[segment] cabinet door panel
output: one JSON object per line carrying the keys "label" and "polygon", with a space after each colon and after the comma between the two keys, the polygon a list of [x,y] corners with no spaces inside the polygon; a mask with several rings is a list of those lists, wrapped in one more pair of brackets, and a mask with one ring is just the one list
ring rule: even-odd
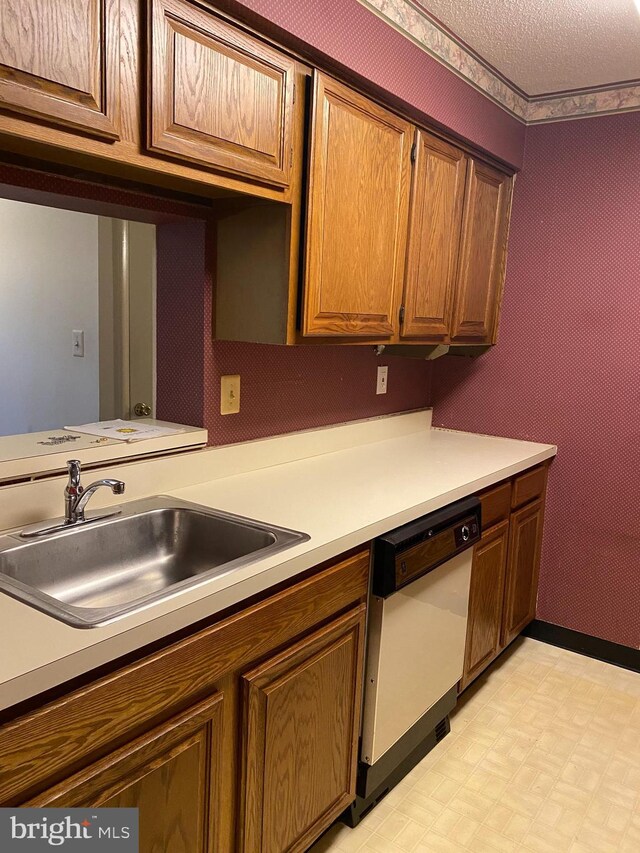
{"label": "cabinet door panel", "polygon": [[295,63],[269,46],[182,0],[152,0],[151,11],[149,147],[153,151],[182,158],[277,185],[288,186],[291,163],[293,95]]}
{"label": "cabinet door panel", "polygon": [[64,127],[78,130],[111,140],[119,139],[119,33],[120,1],[116,0],[3,0],[0,4],[0,108],[32,116]]}
{"label": "cabinet door panel", "polygon": [[416,157],[411,204],[404,300],[404,317],[401,328],[401,337],[417,337],[436,340],[448,339],[452,303],[458,259],[467,161],[462,151],[422,131],[418,131],[416,138]]}
{"label": "cabinet door panel", "polygon": [[241,832],[244,852],[281,853],[285,850],[304,851],[355,797],[356,766],[362,689],[362,663],[366,606],[362,605],[244,676],[243,813]]}
{"label": "cabinet door panel", "polygon": [[500,650],[501,627],[504,599],[505,571],[506,567],[509,525],[507,520],[483,533],[481,540],[475,547],[472,567],[464,671],[461,688],[465,687],[493,660]]}
{"label": "cabinet door panel", "polygon": [[538,580],[541,550],[544,504],[540,499],[511,514],[510,534],[502,644],[506,645],[519,634],[526,625],[535,618]]}
{"label": "cabinet door panel", "polygon": [[402,286],[408,211],[408,179],[410,164],[411,126],[342,84],[315,73],[306,245],[306,268],[302,333],[309,336],[364,337],[390,337],[394,333]]}
{"label": "cabinet door panel", "polygon": [[219,783],[222,772],[220,757],[222,730],[223,695],[216,694],[96,763],[23,805],[42,807],[139,807],[140,853],[155,853],[160,850],[181,853],[202,853],[216,849],[216,823],[219,806]]}
{"label": "cabinet door panel", "polygon": [[486,165],[470,159],[468,170],[462,233],[462,243],[451,332],[451,339],[455,341],[484,344],[495,343],[504,272],[511,189],[512,182],[510,178]]}

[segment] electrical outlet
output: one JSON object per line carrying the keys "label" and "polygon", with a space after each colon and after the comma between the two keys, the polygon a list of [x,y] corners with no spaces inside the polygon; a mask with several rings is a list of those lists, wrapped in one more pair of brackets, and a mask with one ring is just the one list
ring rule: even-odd
{"label": "electrical outlet", "polygon": [[225,375],[221,377],[221,394],[220,411],[221,415],[225,415],[238,413],[240,409],[240,375]]}
{"label": "electrical outlet", "polygon": [[73,357],[84,357],[85,353],[84,348],[84,330],[72,330],[72,337]]}
{"label": "electrical outlet", "polygon": [[388,374],[388,366],[379,366],[377,369],[377,376],[376,395],[387,394]]}

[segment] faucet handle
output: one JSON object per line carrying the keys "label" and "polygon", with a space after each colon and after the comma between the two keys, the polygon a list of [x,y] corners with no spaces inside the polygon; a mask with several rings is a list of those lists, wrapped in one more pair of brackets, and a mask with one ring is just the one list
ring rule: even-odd
{"label": "faucet handle", "polygon": [[69,480],[67,486],[67,490],[76,492],[80,489],[81,471],[81,462],[78,460],[68,460],[67,465],[69,476]]}

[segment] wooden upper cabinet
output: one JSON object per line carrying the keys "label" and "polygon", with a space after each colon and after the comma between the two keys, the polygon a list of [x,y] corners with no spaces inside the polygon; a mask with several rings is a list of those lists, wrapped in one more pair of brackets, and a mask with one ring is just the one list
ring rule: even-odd
{"label": "wooden upper cabinet", "polygon": [[411,199],[403,316],[400,332],[402,337],[441,340],[448,338],[459,251],[467,159],[462,151],[419,129],[416,134],[414,175]]}
{"label": "wooden upper cabinet", "polygon": [[120,0],[3,0],[0,4],[0,109],[33,117],[68,129],[80,131],[109,140],[117,140],[119,136],[119,54]]}
{"label": "wooden upper cabinet", "polygon": [[223,695],[216,694],[76,774],[23,805],[31,807],[139,808],[140,853],[172,850],[178,853],[204,853],[219,849],[216,833],[220,807],[218,791],[222,776],[221,759]]}
{"label": "wooden upper cabinet", "polygon": [[295,62],[266,44],[184,0],[150,0],[149,37],[148,146],[152,151],[283,187],[289,184],[292,154],[292,135]]}
{"label": "wooden upper cabinet", "polygon": [[302,334],[308,336],[389,338],[396,331],[405,257],[412,126],[344,85],[317,72],[314,79],[310,157]]}
{"label": "wooden upper cabinet", "polygon": [[356,768],[362,692],[362,667],[366,606],[362,604],[287,650],[247,673],[242,679],[244,699],[242,812],[240,826],[242,853],[281,853],[285,851],[304,851],[355,798]]}
{"label": "wooden upper cabinet", "polygon": [[512,182],[511,178],[487,165],[471,159],[468,167],[462,233],[462,239],[451,334],[451,341],[474,344],[495,344],[504,273]]}

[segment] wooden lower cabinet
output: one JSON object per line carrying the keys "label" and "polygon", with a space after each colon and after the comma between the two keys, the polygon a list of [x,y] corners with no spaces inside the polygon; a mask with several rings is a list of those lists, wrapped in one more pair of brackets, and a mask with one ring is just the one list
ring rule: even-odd
{"label": "wooden lower cabinet", "polygon": [[307,577],[137,661],[61,695],[0,724],[0,806],[137,807],[140,811],[140,853],[227,853],[263,850],[273,853],[306,849],[354,797],[357,744],[359,730],[369,557],[367,549],[319,569]]}
{"label": "wooden lower cabinet", "polygon": [[483,533],[481,541],[476,545],[473,558],[469,604],[469,616],[465,654],[464,673],[461,685],[461,690],[477,676],[497,655],[501,648],[501,628],[509,530],[509,522],[506,520]]}
{"label": "wooden lower cabinet", "polygon": [[219,811],[219,783],[222,771],[221,758],[223,695],[216,694],[111,754],[25,804],[32,807],[131,807],[139,809],[140,853],[152,853],[163,850],[178,853],[205,853],[216,849],[216,817]]}
{"label": "wooden lower cabinet", "polygon": [[537,500],[513,513],[511,517],[508,565],[505,592],[505,603],[502,630],[502,644],[505,646],[520,633],[525,626],[535,618],[538,579],[543,522],[543,500]]}
{"label": "wooden lower cabinet", "polygon": [[357,750],[362,690],[362,664],[366,607],[362,605],[283,653],[267,661],[242,677],[245,708],[243,731],[244,809],[242,850],[248,853],[278,853],[282,851],[303,851],[355,798]]}
{"label": "wooden lower cabinet", "polygon": [[475,547],[472,568],[464,668],[459,686],[462,691],[512,642],[535,617],[543,528],[547,465],[543,464],[531,469],[486,491],[481,494],[483,533],[481,540]]}

